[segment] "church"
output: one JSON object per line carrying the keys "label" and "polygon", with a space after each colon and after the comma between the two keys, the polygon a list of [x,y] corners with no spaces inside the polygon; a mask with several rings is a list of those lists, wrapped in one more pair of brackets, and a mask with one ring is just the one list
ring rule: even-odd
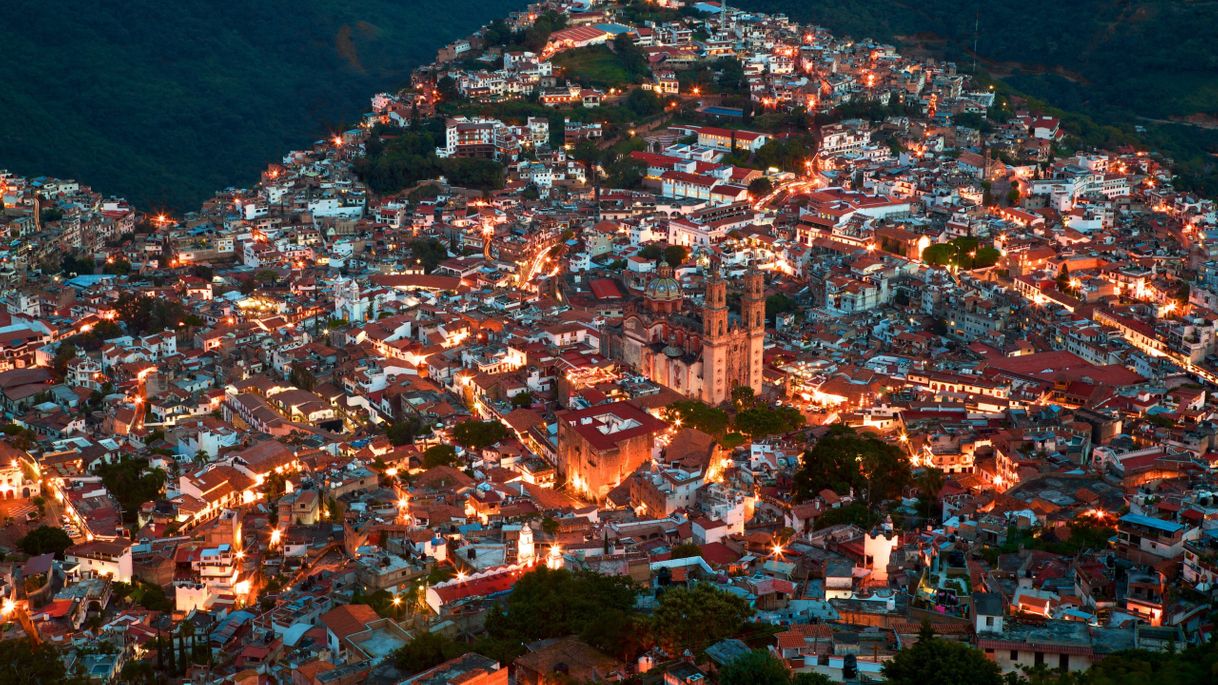
{"label": "church", "polygon": [[735,386],[748,386],[760,395],[763,381],[762,371],[765,330],[764,278],[760,271],[751,268],[744,276],[739,315],[730,313],[727,300],[728,286],[716,265],[707,278],[701,303],[686,300],[680,283],[674,278],[672,266],[661,264],[643,289],[642,295],[627,306],[620,325],[611,327],[606,340],[608,356],[618,360],[654,382],[667,386],[686,396],[714,405],[728,401]]}

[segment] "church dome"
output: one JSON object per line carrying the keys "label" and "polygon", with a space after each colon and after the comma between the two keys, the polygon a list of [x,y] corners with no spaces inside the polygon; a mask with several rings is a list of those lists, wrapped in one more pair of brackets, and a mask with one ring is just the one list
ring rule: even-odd
{"label": "church dome", "polygon": [[648,300],[665,302],[670,301],[679,301],[682,297],[681,287],[678,281],[671,277],[657,277],[649,281],[644,290],[644,295]]}

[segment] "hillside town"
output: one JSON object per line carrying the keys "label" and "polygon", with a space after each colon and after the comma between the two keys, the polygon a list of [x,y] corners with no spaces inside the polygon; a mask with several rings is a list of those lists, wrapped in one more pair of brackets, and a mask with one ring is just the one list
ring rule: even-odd
{"label": "hillside town", "polygon": [[742,683],[759,663],[778,665],[789,683],[902,681],[903,656],[945,642],[1002,675],[1083,671],[1128,652],[1172,654],[1211,643],[1218,612],[1218,301],[1218,209],[1174,183],[1171,162],[1151,150],[1090,148],[1062,120],[956,65],[718,2],[550,0],[516,12],[445,48],[400,91],[375,94],[361,120],[267,166],[250,188],[228,188],[188,214],[134,206],[71,180],[0,173],[0,409],[0,635],[82,682],[282,684]]}

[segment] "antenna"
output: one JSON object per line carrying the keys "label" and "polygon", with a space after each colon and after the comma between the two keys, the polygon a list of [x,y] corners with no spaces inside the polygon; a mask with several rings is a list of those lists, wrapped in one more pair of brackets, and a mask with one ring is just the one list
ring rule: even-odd
{"label": "antenna", "polygon": [[975,22],[973,48],[973,75],[976,76],[977,72],[977,61],[979,38],[979,16],[980,10],[978,5],[975,11]]}

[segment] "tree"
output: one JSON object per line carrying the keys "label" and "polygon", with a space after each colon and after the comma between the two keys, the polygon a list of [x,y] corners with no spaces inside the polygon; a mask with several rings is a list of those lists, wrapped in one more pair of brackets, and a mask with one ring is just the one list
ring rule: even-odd
{"label": "tree", "polygon": [[[615,37],[613,44],[613,51],[617,56],[622,67],[633,81],[640,81],[650,73],[647,56],[628,34],[622,33]],[[641,112],[634,109],[631,105],[628,97],[627,106],[641,116],[652,114],[657,110],[650,112]],[[655,97],[651,92],[637,89],[630,94],[642,93]]]}
{"label": "tree", "polygon": [[436,84],[436,91],[439,97],[442,102],[452,102],[460,100],[461,96],[459,91],[457,81],[450,76],[446,75],[438,80]]}
{"label": "tree", "polygon": [[439,466],[447,466],[455,464],[457,460],[456,452],[454,446],[442,444],[432,446],[423,452],[423,467],[427,469],[433,468]]}
{"label": "tree", "polygon": [[782,293],[777,293],[766,298],[765,307],[765,314],[768,319],[773,320],[780,315],[791,312],[796,310],[796,302],[788,296]]}
{"label": "tree", "polygon": [[418,436],[428,432],[426,422],[421,418],[413,415],[389,425],[386,429],[386,436],[395,447],[412,443]]}
{"label": "tree", "polygon": [[48,643],[37,643],[27,638],[0,641],[0,685],[55,685],[68,682],[64,665],[57,649]]}
{"label": "tree", "polygon": [[733,388],[731,392],[732,405],[738,410],[742,410],[754,407],[757,402],[755,391],[751,386],[744,385],[740,385]]}
{"label": "tree", "polygon": [[161,495],[166,479],[166,473],[160,469],[148,469],[147,459],[126,457],[117,462],[97,465],[96,469],[108,491],[117,499],[123,510],[123,520],[129,523],[137,521],[139,509],[145,502],[154,500]]}
{"label": "tree", "polygon": [[669,245],[663,249],[663,255],[666,262],[671,266],[675,267],[681,265],[687,258],[689,254],[689,248],[679,245]]}
{"label": "tree", "polygon": [[69,275],[74,274],[93,274],[95,267],[95,263],[92,257],[86,255],[79,257],[73,254],[67,254],[62,257],[60,269],[62,273]]}
{"label": "tree", "polygon": [[499,648],[494,656],[501,658],[519,654],[522,643],[540,639],[576,635],[595,648],[619,658],[629,658],[635,655],[645,631],[633,613],[637,589],[626,576],[607,576],[587,571],[552,570],[542,567],[521,576],[504,603],[504,610],[490,612],[486,624],[489,636]]}
{"label": "tree", "polygon": [[428,237],[411,240],[407,245],[414,258],[419,261],[425,273],[430,273],[444,260],[448,258],[447,250],[442,241],[435,238]]}
{"label": "tree", "polygon": [[796,495],[801,499],[812,497],[822,489],[829,488],[843,493],[852,488],[865,493],[867,502],[872,505],[898,497],[911,480],[910,466],[905,455],[899,448],[872,435],[861,434],[845,424],[835,424],[812,448],[804,453],[800,468],[795,475]]}
{"label": "tree", "polygon": [[763,177],[759,177],[750,182],[748,189],[749,194],[755,198],[761,198],[769,194],[773,189],[773,183],[769,178]]}
{"label": "tree", "polygon": [[637,117],[644,118],[658,114],[664,110],[664,104],[653,91],[636,88],[629,93],[622,104]]}
{"label": "tree", "polygon": [[1001,685],[1002,679],[999,667],[979,650],[962,643],[940,639],[932,636],[921,636],[915,645],[898,651],[895,657],[884,666],[883,674],[890,685],[925,685],[932,682],[944,682],[956,685]]}
{"label": "tree", "polygon": [[973,266],[978,269],[992,266],[998,263],[1001,258],[1001,253],[998,249],[991,246],[987,246],[977,249]]}
{"label": "tree", "polygon": [[646,165],[641,161],[627,155],[623,155],[606,166],[607,180],[610,187],[622,189],[636,189],[642,185],[645,177]]}
{"label": "tree", "polygon": [[658,640],[670,648],[681,651],[688,650],[697,653],[709,645],[736,634],[751,615],[752,611],[747,602],[741,598],[717,589],[712,585],[700,583],[691,588],[675,587],[664,592],[653,615],[653,629]]}
{"label": "tree", "polygon": [[125,323],[132,334],[141,335],[160,332],[169,329],[176,330],[180,324],[194,324],[198,319],[189,314],[180,302],[144,295],[125,294],[118,299],[115,307],[121,320]]}
{"label": "tree", "polygon": [[668,406],[666,414],[671,421],[679,420],[683,426],[694,428],[715,437],[723,437],[729,425],[728,413],[697,400],[680,400]]}
{"label": "tree", "polygon": [[510,398],[509,403],[516,408],[524,408],[531,407],[536,399],[530,391],[524,391],[526,392],[518,393]]}
{"label": "tree", "polygon": [[395,666],[407,674],[415,674],[438,665],[465,652],[464,647],[451,638],[439,633],[426,631],[419,634],[412,640],[393,652],[390,658]]}
{"label": "tree", "polygon": [[1075,290],[1068,265],[1063,262],[1055,279],[1056,286],[1059,291],[1065,294],[1073,294]]}
{"label": "tree", "polygon": [[52,553],[59,559],[63,558],[64,551],[73,544],[69,535],[61,528],[43,525],[28,533],[17,541],[17,547],[25,553],[31,556]]}
{"label": "tree", "polygon": [[512,433],[503,424],[496,420],[486,421],[468,420],[455,426],[452,430],[452,437],[460,445],[468,449],[480,451],[489,447],[509,437]]}
{"label": "tree", "polygon": [[956,253],[955,248],[949,243],[939,243],[929,246],[923,250],[921,257],[923,262],[936,266],[945,266],[951,263]]}
{"label": "tree", "polygon": [[789,406],[772,407],[761,405],[757,405],[743,410],[737,414],[734,425],[737,430],[754,438],[785,434],[798,429],[804,426],[806,419],[797,408]]}
{"label": "tree", "polygon": [[702,552],[700,545],[692,543],[682,543],[671,548],[670,553],[672,559],[679,559],[700,556]]}
{"label": "tree", "polygon": [[754,650],[749,653],[741,656],[722,667],[719,672],[719,685],[791,685],[792,681],[791,675],[784,663],[767,650]]}
{"label": "tree", "polygon": [[57,377],[62,379],[66,376],[68,364],[77,356],[77,348],[73,343],[64,341],[58,348],[52,363],[52,367]]}
{"label": "tree", "polygon": [[772,139],[759,149],[754,156],[755,166],[763,169],[772,167],[798,174],[806,172],[805,164],[816,148],[815,140],[809,135],[794,135],[784,139]]}

